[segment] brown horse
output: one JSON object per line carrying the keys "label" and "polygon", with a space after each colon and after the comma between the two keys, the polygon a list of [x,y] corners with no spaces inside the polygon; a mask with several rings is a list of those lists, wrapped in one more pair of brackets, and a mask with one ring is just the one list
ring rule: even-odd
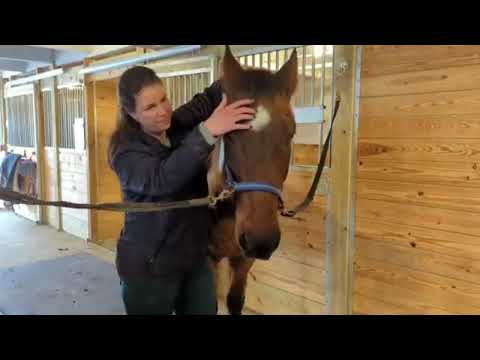
{"label": "brown horse", "polygon": [[[256,101],[252,106],[257,109],[257,115],[252,124],[252,130],[235,132],[223,137],[225,163],[236,181],[243,183],[261,183],[281,190],[289,169],[291,142],[296,130],[296,125],[291,105],[291,100],[298,82],[298,65],[297,54],[295,50],[287,63],[276,73],[261,69],[243,69],[234,57],[227,45],[223,63],[223,88],[230,103],[243,98],[251,98]],[[278,218],[278,210],[281,205],[281,198],[272,192],[262,191],[237,192],[231,202],[221,203],[217,211],[217,222],[214,229],[210,249],[211,262],[217,269],[220,261],[227,257],[233,275],[227,299],[228,312],[233,315],[241,315],[244,305],[248,274],[256,260],[269,260],[279,245],[281,234]],[[224,189],[227,175],[219,161],[222,156],[221,146],[217,145],[209,160],[209,183],[211,195],[217,195]]]}

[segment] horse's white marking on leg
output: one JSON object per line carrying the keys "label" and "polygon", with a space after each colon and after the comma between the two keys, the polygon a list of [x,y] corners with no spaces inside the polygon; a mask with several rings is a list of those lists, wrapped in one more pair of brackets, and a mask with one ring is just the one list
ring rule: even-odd
{"label": "horse's white marking on leg", "polygon": [[258,132],[262,130],[270,123],[271,119],[270,113],[269,112],[266,108],[261,105],[257,108],[257,112],[256,116],[252,121],[251,123],[252,127],[252,131]]}

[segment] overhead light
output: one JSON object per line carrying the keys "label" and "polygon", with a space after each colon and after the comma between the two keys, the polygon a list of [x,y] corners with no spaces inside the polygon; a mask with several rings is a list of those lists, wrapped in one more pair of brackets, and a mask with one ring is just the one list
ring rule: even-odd
{"label": "overhead light", "polygon": [[325,51],[326,55],[332,55],[333,53],[333,46],[331,45],[325,45],[327,46],[321,45],[314,45],[314,55],[316,58],[320,58],[323,56],[324,46],[326,50]]}
{"label": "overhead light", "polygon": [[93,66],[81,69],[78,74],[89,74],[103,71],[107,71],[128,66],[159,59],[164,58],[170,57],[187,53],[197,50],[201,49],[201,45],[181,45],[151,53],[141,56],[135,57],[130,59],[115,61],[110,63]]}
{"label": "overhead light", "polygon": [[23,95],[32,95],[34,90],[32,83],[27,85],[19,86],[7,88],[5,90],[4,96],[5,98],[9,98],[18,96]]}
{"label": "overhead light", "polygon": [[63,68],[53,70],[49,71],[35,75],[28,77],[23,78],[16,80],[14,80],[7,82],[6,86],[8,87],[26,84],[36,81],[40,80],[57,76],[63,74]]}
{"label": "overhead light", "polygon": [[63,89],[65,88],[72,89],[80,87],[84,86],[83,85],[83,84],[79,82],[75,82],[73,83],[65,84],[57,86],[57,89]]}
{"label": "overhead light", "polygon": [[4,71],[1,73],[3,78],[11,78],[13,76],[21,74],[21,72],[13,71]]}

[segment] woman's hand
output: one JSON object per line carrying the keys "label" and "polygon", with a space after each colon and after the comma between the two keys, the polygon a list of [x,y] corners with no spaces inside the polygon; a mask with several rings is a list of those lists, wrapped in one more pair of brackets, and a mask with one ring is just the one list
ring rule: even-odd
{"label": "woman's hand", "polygon": [[[224,95],[221,103],[213,113],[209,119],[204,122],[204,127],[215,137],[221,136],[235,130],[247,130],[251,128],[250,121],[254,119],[256,112],[256,110],[245,105],[253,104],[255,100],[248,99],[240,100],[227,106],[227,99],[226,95]],[[238,124],[239,121],[251,120],[242,124]]]}

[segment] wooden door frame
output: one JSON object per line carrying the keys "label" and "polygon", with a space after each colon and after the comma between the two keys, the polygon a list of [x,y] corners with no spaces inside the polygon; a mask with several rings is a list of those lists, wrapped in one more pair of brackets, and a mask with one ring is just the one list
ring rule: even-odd
{"label": "wooden door frame", "polygon": [[331,315],[351,315],[353,311],[354,268],[355,238],[355,214],[357,149],[358,145],[360,81],[363,46],[342,45],[334,47],[334,88],[341,97],[342,102],[334,128],[332,142],[332,163],[329,175],[329,184],[326,247],[327,275],[326,283],[327,313]]}

